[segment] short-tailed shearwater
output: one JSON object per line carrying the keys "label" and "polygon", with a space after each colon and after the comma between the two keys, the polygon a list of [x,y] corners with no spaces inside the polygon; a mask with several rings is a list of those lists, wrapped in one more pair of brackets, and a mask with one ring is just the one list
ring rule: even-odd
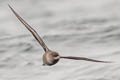
{"label": "short-tailed shearwater", "polygon": [[96,62],[109,63],[109,61],[103,61],[92,59],[91,59],[84,57],[80,57],[66,56],[60,56],[58,52],[54,51],[49,49],[43,41],[42,39],[34,29],[21,17],[17,14],[19,13],[16,13],[14,9],[9,5],[8,4],[9,7],[15,15],[24,26],[31,32],[34,37],[42,47],[44,49],[45,53],[43,55],[43,65],[49,65],[50,66],[56,64],[59,60],[63,58],[66,59],[81,60],[89,61]]}

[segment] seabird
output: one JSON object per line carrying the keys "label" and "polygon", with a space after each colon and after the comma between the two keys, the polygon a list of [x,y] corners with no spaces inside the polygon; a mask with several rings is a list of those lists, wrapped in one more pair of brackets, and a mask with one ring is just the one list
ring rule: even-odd
{"label": "seabird", "polygon": [[78,60],[82,60],[96,62],[107,63],[111,63],[108,61],[103,61],[92,59],[91,59],[84,57],[79,57],[67,56],[63,56],[59,55],[59,53],[55,51],[49,49],[46,45],[42,39],[34,29],[21,17],[20,17],[16,11],[8,4],[9,7],[18,19],[32,34],[34,37],[42,47],[44,49],[45,53],[43,55],[43,65],[47,65],[50,66],[55,64],[61,59],[69,59]]}

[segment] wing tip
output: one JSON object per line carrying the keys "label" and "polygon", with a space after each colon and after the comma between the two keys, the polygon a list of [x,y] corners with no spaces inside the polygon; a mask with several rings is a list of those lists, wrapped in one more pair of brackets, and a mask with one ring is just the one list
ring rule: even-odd
{"label": "wing tip", "polygon": [[9,5],[11,4],[8,4],[8,7],[14,12],[13,8]]}
{"label": "wing tip", "polygon": [[12,8],[9,3],[8,6],[10,8]]}

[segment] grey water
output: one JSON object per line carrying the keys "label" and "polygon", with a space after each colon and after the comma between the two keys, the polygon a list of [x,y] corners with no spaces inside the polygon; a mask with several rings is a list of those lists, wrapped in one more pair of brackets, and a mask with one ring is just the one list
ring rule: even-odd
{"label": "grey water", "polygon": [[[120,0],[0,0],[0,80],[120,80],[120,42]],[[60,55],[67,56],[81,56],[100,60],[111,61],[114,63],[99,63],[83,61],[67,60],[60,60],[56,65],[52,66],[42,66],[42,56],[44,52],[40,45],[37,42],[30,33],[17,19],[8,7],[7,5],[8,3],[38,32],[45,42],[50,49],[57,51]]]}

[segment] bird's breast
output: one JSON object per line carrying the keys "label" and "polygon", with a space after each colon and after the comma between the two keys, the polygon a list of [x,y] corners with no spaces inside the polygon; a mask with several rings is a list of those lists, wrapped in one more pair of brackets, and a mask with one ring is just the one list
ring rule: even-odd
{"label": "bird's breast", "polygon": [[43,54],[43,64],[49,65],[53,65],[57,63],[59,60],[60,59],[55,60],[53,56],[49,54],[45,54],[44,56]]}

